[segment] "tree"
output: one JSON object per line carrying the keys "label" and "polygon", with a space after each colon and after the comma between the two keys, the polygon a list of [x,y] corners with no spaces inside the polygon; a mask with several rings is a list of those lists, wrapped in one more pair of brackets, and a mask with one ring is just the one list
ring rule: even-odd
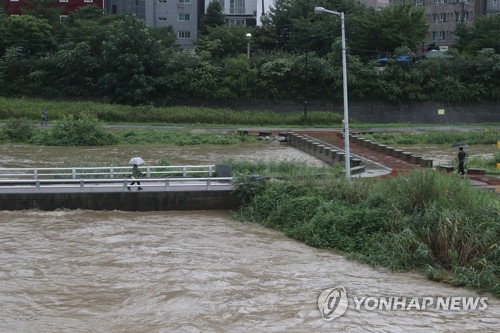
{"label": "tree", "polygon": [[455,46],[460,50],[473,54],[484,48],[493,48],[500,55],[500,15],[492,15],[490,16],[476,17],[473,24],[472,28],[468,29],[464,24],[459,25],[456,30],[456,35],[458,40]]}
{"label": "tree", "polygon": [[346,0],[336,2],[332,2],[325,0],[277,0],[269,15],[269,23],[275,30],[274,32],[276,39],[275,47],[288,51],[304,50],[306,47],[311,50],[316,52],[321,55],[327,54],[331,49],[331,45],[336,38],[341,35],[340,24],[339,16],[326,14],[320,15],[314,13],[314,7],[319,6],[323,6],[329,9],[345,13],[348,18],[346,22],[348,38],[355,35],[352,27],[353,21],[351,17],[362,14],[365,9],[358,1]]}
{"label": "tree", "polygon": [[248,31],[247,27],[223,25],[224,26],[209,27],[206,35],[200,37],[196,43],[199,51],[209,51],[213,57],[220,58],[231,56],[235,56],[246,52],[247,42],[248,42],[245,36]]}
{"label": "tree", "polygon": [[81,43],[88,43],[91,49],[91,53],[100,57],[101,47],[105,37],[105,32],[104,27],[109,24],[106,19],[102,10],[96,6],[92,5],[78,8],[76,11],[70,13],[67,18],[58,25],[58,36],[61,45],[64,49],[68,49],[67,43],[74,45]]}
{"label": "tree", "polygon": [[172,26],[165,26],[167,27],[152,28],[151,27],[149,32],[152,37],[161,42],[161,45],[166,49],[177,48],[179,47],[175,44],[176,38],[176,34]]}
{"label": "tree", "polygon": [[105,28],[106,36],[102,46],[102,62],[101,67],[104,72],[99,81],[98,86],[104,95],[113,102],[139,104],[147,102],[154,92],[157,81],[164,73],[160,43],[152,37],[144,22],[128,14],[118,21],[114,22]]}
{"label": "tree", "polygon": [[40,19],[44,19],[48,21],[52,26],[56,26],[59,23],[63,8],[57,6],[58,0],[27,0],[24,5],[21,9],[22,15],[30,15]]}
{"label": "tree", "polygon": [[218,0],[211,0],[207,6],[206,13],[202,17],[200,30],[201,34],[206,34],[208,31],[208,27],[215,27],[219,26],[224,25],[225,21],[225,16],[223,12],[223,8]]}
{"label": "tree", "polygon": [[379,11],[371,10],[365,16],[356,18],[360,27],[356,38],[350,41],[350,47],[359,49],[392,53],[399,47],[407,47],[413,50],[419,44],[423,41],[428,31],[428,27],[426,22],[425,11],[423,7],[413,7],[409,4],[402,4],[398,5],[390,6]]}
{"label": "tree", "polygon": [[22,15],[20,16],[12,16],[3,21],[2,35],[3,39],[3,47],[6,49],[12,47],[20,47],[28,54],[32,55],[44,53],[55,48],[56,42],[52,34],[52,28],[45,19],[39,19],[29,15]]}

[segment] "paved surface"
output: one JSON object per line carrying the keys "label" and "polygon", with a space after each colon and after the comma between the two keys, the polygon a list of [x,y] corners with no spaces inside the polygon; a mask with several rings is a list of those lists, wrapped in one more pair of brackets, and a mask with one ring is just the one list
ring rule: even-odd
{"label": "paved surface", "polygon": [[[419,166],[415,165],[394,157],[385,155],[384,153],[375,151],[359,144],[350,141],[350,153],[380,164],[392,170],[398,171],[411,170],[419,168]],[[343,139],[337,135],[341,132],[301,132],[303,133],[330,144],[337,147],[342,150],[344,149],[345,143]]]}
{"label": "paved surface", "polygon": [[[375,176],[387,177],[388,176],[395,176],[402,172],[406,172],[410,170],[422,169],[421,167],[391,156],[388,156],[381,152],[375,151],[360,144],[354,143],[351,140],[350,145],[351,154],[376,162],[390,169],[390,173],[377,174],[377,171],[373,172]],[[470,181],[472,185],[488,189],[500,193],[500,176],[488,175],[483,176],[479,175],[468,175],[463,178]],[[308,135],[322,141],[337,147],[342,150],[344,149],[344,140],[336,134],[340,132],[330,131],[294,131],[294,132]]]}

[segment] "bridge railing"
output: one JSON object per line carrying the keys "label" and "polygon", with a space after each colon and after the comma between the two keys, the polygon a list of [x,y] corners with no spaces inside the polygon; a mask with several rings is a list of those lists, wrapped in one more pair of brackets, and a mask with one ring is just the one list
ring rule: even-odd
{"label": "bridge railing", "polygon": [[206,190],[212,190],[218,187],[231,185],[232,177],[174,177],[172,178],[145,178],[135,179],[123,178],[105,179],[101,178],[89,179],[38,179],[34,180],[26,179],[0,179],[0,190],[3,191],[26,189],[31,189],[38,193],[46,190],[52,192],[57,192],[58,190],[69,191],[74,191],[76,189],[82,192],[97,190],[104,187],[106,190],[113,189],[120,191],[128,191],[128,187],[131,182],[140,181],[142,188],[159,191],[169,191],[184,187],[188,187]]}
{"label": "bridge railing", "polygon": [[[82,167],[60,168],[0,168],[0,179],[30,179],[34,180],[43,179],[80,179],[103,178],[124,178],[131,177],[131,166],[119,166],[117,167]],[[192,166],[146,166],[140,167],[140,170],[145,173],[148,178],[185,177],[212,177],[215,173],[215,165],[200,165]]]}

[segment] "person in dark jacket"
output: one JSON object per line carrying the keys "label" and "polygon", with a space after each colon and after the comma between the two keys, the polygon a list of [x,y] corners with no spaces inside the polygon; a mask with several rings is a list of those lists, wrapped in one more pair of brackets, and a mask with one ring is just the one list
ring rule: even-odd
{"label": "person in dark jacket", "polygon": [[465,175],[465,169],[464,167],[467,155],[463,148],[464,147],[459,147],[459,151],[457,156],[458,162],[458,174],[461,175]]}
{"label": "person in dark jacket", "polygon": [[[132,170],[132,177],[133,179],[137,179],[143,176],[145,175],[139,170],[139,169],[137,164],[134,164]],[[139,192],[143,188],[139,186],[141,185],[140,182],[138,180],[134,180],[127,188],[130,192],[131,189],[130,186],[136,184],[136,182],[139,187],[138,188]]]}

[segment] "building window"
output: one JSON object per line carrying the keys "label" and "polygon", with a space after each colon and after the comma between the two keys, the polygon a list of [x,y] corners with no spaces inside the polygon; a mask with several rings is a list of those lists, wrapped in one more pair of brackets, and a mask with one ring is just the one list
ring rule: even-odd
{"label": "building window", "polygon": [[178,16],[178,20],[181,21],[190,21],[190,14],[183,13],[179,13]]}
{"label": "building window", "polygon": [[191,0],[177,0],[177,3],[182,4],[190,4],[191,2]]}
{"label": "building window", "polygon": [[91,3],[94,1],[92,0],[84,0],[85,3]]}
{"label": "building window", "polygon": [[68,2],[68,0],[59,0],[59,2]]}
{"label": "building window", "polygon": [[230,14],[245,14],[245,0],[230,0]]}
{"label": "building window", "polygon": [[178,39],[189,39],[190,37],[190,31],[178,31]]}
{"label": "building window", "polygon": [[494,6],[492,7],[497,7],[497,0],[493,0],[492,5]]}
{"label": "building window", "polygon": [[446,39],[446,35],[445,31],[440,31],[439,34],[439,40],[444,40]]}
{"label": "building window", "polygon": [[432,40],[437,40],[438,38],[438,33],[435,31],[433,31],[432,34]]}
{"label": "building window", "polygon": [[165,17],[158,17],[158,21],[165,21],[168,19]]}
{"label": "building window", "polygon": [[439,21],[442,22],[446,22],[446,15],[447,14],[444,13],[440,14],[440,16]]}
{"label": "building window", "polygon": [[167,0],[157,0],[157,3],[160,3],[158,4],[163,3],[167,3]]}
{"label": "building window", "polygon": [[247,20],[243,19],[230,18],[228,21],[229,25],[234,26],[246,26],[246,21]]}

